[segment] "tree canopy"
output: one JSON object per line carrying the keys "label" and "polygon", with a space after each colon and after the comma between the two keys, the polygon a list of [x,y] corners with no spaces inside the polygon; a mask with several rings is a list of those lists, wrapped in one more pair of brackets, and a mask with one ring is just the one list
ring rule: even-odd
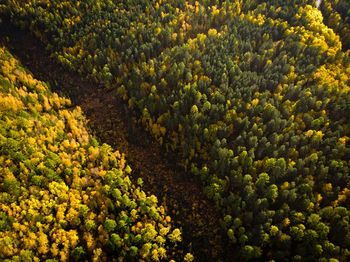
{"label": "tree canopy", "polygon": [[18,25],[28,28],[41,39],[56,58],[69,68],[109,87],[115,88],[144,126],[166,149],[176,151],[185,169],[202,180],[204,190],[222,212],[222,222],[229,240],[237,245],[241,260],[261,258],[279,260],[347,260],[350,255],[349,197],[350,125],[350,71],[347,32],[349,12],[344,1],[324,1],[319,11],[315,6],[315,1],[298,0],[288,1],[161,1],[57,1],[23,1],[9,0],[4,12]]}

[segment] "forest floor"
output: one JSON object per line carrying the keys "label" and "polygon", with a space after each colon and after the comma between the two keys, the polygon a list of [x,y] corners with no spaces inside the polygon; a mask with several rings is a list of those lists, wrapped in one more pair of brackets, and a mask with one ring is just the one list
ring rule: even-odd
{"label": "forest floor", "polygon": [[127,110],[124,102],[119,99],[114,89],[106,89],[79,75],[64,68],[46,52],[43,44],[30,34],[5,23],[4,27],[0,27],[0,45],[5,45],[22,63],[28,69],[32,72],[35,78],[49,83],[52,90],[71,99],[74,104],[81,107],[88,121],[88,126],[91,132],[97,137],[100,142],[108,144],[124,153],[133,170],[133,181],[140,177],[145,181],[143,188],[147,193],[156,195],[160,203],[165,206],[174,220],[176,226],[182,228],[183,234],[183,249],[192,252],[195,256],[197,261],[229,261],[233,260],[232,254],[228,252],[233,250],[225,240],[219,223],[220,215],[213,204],[203,193],[200,181],[184,171],[178,164],[177,158],[173,155],[165,154],[165,150],[160,147],[142,128],[134,124],[133,117]]}

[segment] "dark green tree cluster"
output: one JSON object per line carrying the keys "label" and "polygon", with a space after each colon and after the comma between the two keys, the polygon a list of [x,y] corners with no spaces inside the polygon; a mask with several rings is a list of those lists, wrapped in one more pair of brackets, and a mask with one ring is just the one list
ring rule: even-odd
{"label": "dark green tree cluster", "polygon": [[203,180],[204,189],[222,212],[222,223],[230,240],[238,246],[240,258],[246,260],[261,258],[279,260],[347,260],[350,256],[349,193],[350,129],[350,62],[349,53],[343,52],[339,35],[324,24],[322,12],[315,7],[315,1],[296,0],[292,1],[161,1],[77,1],[21,1],[9,0],[6,11],[13,19],[35,32],[63,64],[82,74],[87,74],[97,81],[116,88],[132,110],[139,116],[139,120],[166,149],[177,151],[185,168]]}
{"label": "dark green tree cluster", "polygon": [[[181,240],[181,231],[173,227],[171,220],[154,195],[146,195],[140,186],[142,182],[132,183],[129,176],[132,171],[126,162],[123,154],[113,150],[106,144],[101,145],[89,135],[85,127],[85,121],[80,108],[72,107],[70,100],[60,97],[55,93],[50,92],[46,84],[34,79],[4,48],[0,48],[0,261],[150,261],[171,260],[174,256],[174,249],[181,253],[177,245]],[[193,256],[186,253],[185,260],[192,261]]]}

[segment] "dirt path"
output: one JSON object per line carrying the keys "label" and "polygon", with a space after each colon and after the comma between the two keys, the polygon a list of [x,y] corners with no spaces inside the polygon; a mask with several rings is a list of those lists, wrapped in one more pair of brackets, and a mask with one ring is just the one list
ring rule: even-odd
{"label": "dirt path", "polygon": [[200,183],[188,174],[177,165],[175,157],[165,155],[163,150],[149,137],[147,133],[132,124],[132,117],[126,112],[125,105],[117,97],[114,90],[103,90],[94,83],[66,70],[45,52],[43,45],[29,34],[11,27],[7,24],[5,28],[0,28],[0,44],[7,46],[34,75],[38,79],[50,83],[51,89],[71,98],[74,104],[82,108],[88,120],[88,126],[100,141],[107,143],[125,153],[134,171],[134,180],[141,176],[144,181],[144,190],[157,196],[160,202],[166,206],[177,224],[183,231],[183,245],[196,255],[196,261],[229,261],[233,258],[227,251],[231,249],[221,238],[222,234],[219,223],[219,214],[215,209],[213,204],[206,197],[201,189]]}

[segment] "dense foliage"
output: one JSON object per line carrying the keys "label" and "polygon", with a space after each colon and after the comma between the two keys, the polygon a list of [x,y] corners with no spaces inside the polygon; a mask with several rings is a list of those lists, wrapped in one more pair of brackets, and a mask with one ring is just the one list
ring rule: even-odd
{"label": "dense foliage", "polygon": [[[127,165],[123,154],[113,150],[106,144],[100,145],[88,134],[80,108],[71,106],[70,100],[60,97],[55,93],[51,93],[45,83],[36,80],[26,71],[19,64],[4,48],[0,48],[0,205],[0,261],[79,261],[87,259],[91,261],[116,261],[131,260],[157,261],[171,258],[174,247],[181,239],[181,230],[172,228],[171,218],[167,216],[163,207],[158,205],[156,196],[147,196],[138,185],[133,184],[128,177],[132,169]],[[186,258],[191,261],[192,255],[188,254]]]}
{"label": "dense foliage", "polygon": [[321,10],[324,16],[325,22],[328,26],[332,28],[341,36],[343,44],[344,49],[350,49],[350,2],[345,0],[323,0],[321,6]]}
{"label": "dense foliage", "polygon": [[6,11],[16,23],[33,31],[48,47],[57,58],[69,68],[118,89],[120,94],[155,138],[167,148],[177,151],[187,169],[202,179],[207,193],[222,211],[223,222],[228,238],[239,246],[240,257],[247,260],[259,257],[278,260],[320,260],[335,259],[346,260],[350,255],[349,167],[350,155],[349,137],[350,101],[350,62],[349,53],[344,53],[339,36],[324,23],[321,11],[314,7],[314,1],[253,1],[133,1],[129,0],[119,1],[22,1],[8,0]]}

